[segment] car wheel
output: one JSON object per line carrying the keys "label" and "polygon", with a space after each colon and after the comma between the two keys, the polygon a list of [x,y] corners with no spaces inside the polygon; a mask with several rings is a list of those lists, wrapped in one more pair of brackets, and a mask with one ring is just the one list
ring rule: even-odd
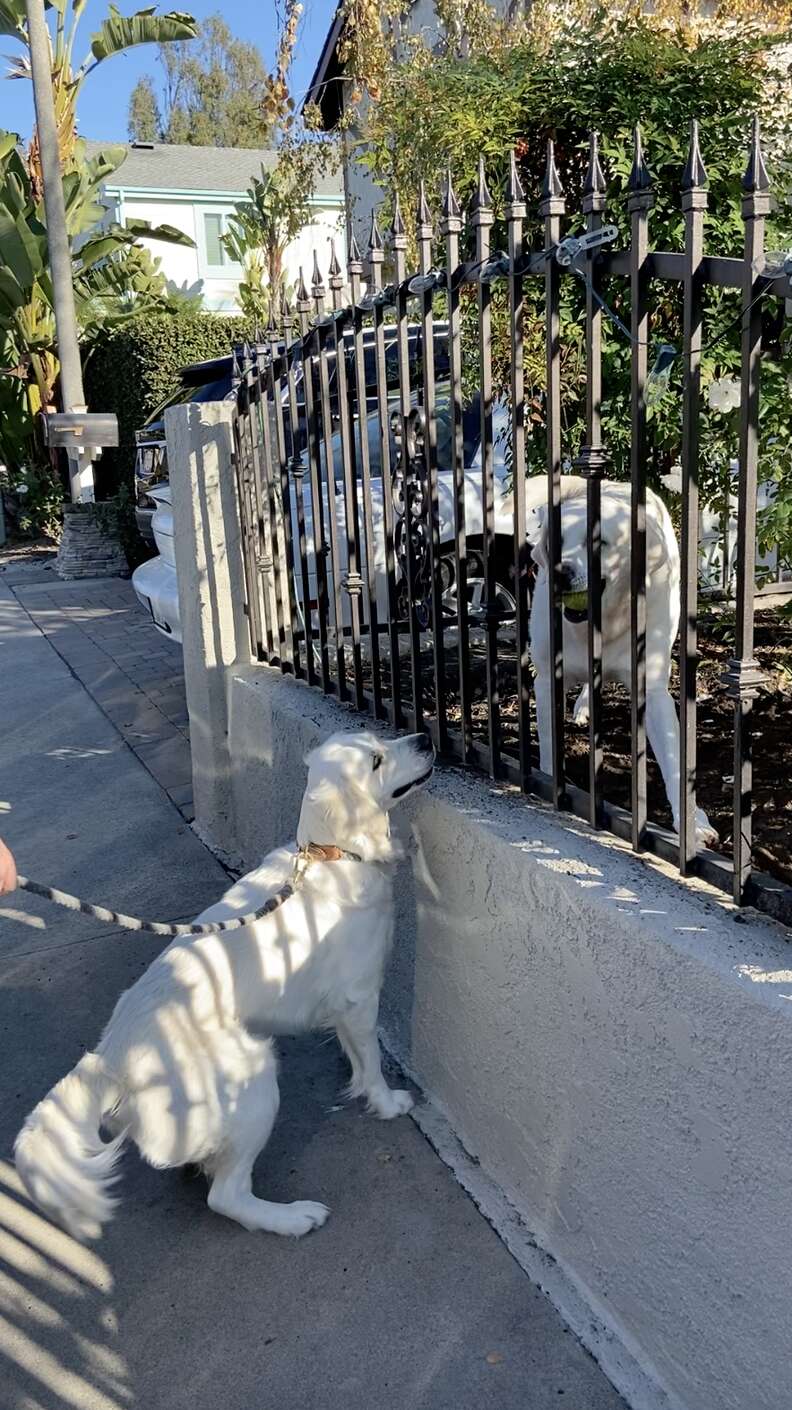
{"label": "car wheel", "polygon": [[[468,545],[466,556],[467,571],[466,590],[469,622],[474,625],[484,625],[488,617],[488,609],[482,549],[476,545]],[[508,559],[508,550],[496,540],[495,549],[495,612],[499,623],[513,621],[516,614],[516,602],[510,586],[513,579],[513,568]],[[454,621],[457,617],[456,563],[453,547],[448,546],[441,551],[441,579],[443,586],[443,609],[446,616]]]}

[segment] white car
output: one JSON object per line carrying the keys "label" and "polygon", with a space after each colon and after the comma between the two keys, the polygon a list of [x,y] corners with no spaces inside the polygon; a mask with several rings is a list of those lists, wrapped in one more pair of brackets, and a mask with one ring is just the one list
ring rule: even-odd
{"label": "white car", "polygon": [[174,545],[174,530],[170,486],[166,483],[149,488],[147,495],[156,505],[151,523],[158,554],[137,567],[132,576],[132,585],[141,603],[150,613],[155,627],[171,640],[182,643]]}
{"label": "white car", "polygon": [[[158,502],[152,525],[160,555],[137,568],[131,580],[141,602],[151,613],[156,628],[173,640],[181,641],[170,493],[168,484],[153,487],[148,494]],[[478,398],[463,413],[465,514],[468,545],[468,599],[473,613],[480,607],[483,588],[481,557],[482,529],[481,452]],[[510,414],[504,405],[497,405],[493,414],[493,461],[496,549],[499,606],[507,613],[515,607],[508,586],[512,571],[513,545],[512,501],[506,484],[510,471],[506,453]],[[441,386],[437,392],[436,415],[438,449],[438,493],[443,585],[447,601],[454,593],[454,523],[450,401],[447,389]],[[371,413],[367,419],[378,602],[383,613],[387,609],[383,493],[378,413]],[[341,437],[338,432],[333,435],[334,497],[340,572],[347,573],[346,512],[343,484]],[[315,603],[317,588],[309,473],[304,480],[305,520],[311,606]],[[295,563],[294,585],[296,601],[302,606],[302,585],[298,543],[298,517],[294,484],[291,480],[291,516]],[[320,470],[324,491],[325,539],[329,538],[328,512],[329,496],[323,451]],[[365,524],[362,482],[358,481],[358,515],[362,544]],[[329,596],[333,593],[332,565],[326,552]],[[391,463],[396,464],[396,446],[391,442]],[[365,553],[362,549],[360,571],[365,572]],[[347,593],[341,598],[348,611]],[[540,480],[544,497],[544,476]]]}

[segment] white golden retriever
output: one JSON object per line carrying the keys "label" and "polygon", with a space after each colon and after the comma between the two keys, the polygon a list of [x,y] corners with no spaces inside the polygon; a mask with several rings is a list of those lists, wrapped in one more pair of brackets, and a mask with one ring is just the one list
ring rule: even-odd
{"label": "white golden retriever", "polygon": [[[647,557],[646,630],[646,732],[661,771],[676,830],[679,826],[680,757],[678,717],[669,689],[671,656],[680,623],[680,565],[678,545],[668,511],[659,496],[647,490],[646,521]],[[603,681],[615,681],[631,689],[630,620],[630,520],[631,486],[604,481],[601,495],[602,653]],[[563,645],[564,681],[566,689],[588,680],[587,628],[588,610],[587,528],[586,480],[577,476],[563,476],[561,481]],[[549,637],[549,592],[546,509],[535,501],[531,507],[535,525],[529,525],[528,535],[538,570],[531,611],[531,653],[536,673],[536,699],[541,771],[552,773],[551,732],[551,659]],[[704,846],[718,839],[704,811],[696,809],[697,843]],[[574,719],[582,725],[588,722],[589,690],[585,684],[575,706]]]}
{"label": "white golden retriever", "polygon": [[[403,855],[389,828],[390,808],[429,780],[435,759],[431,742],[422,734],[387,743],[371,733],[336,734],[307,756],[308,777],[295,844],[274,852],[197,919],[210,922],[255,911],[293,876],[297,849],[311,844],[333,855],[307,864],[297,889],[277,910],[238,931],[175,940],[121,998],[95,1052],[87,1054],[30,1114],[15,1143],[16,1166],[33,1201],[78,1239],[97,1237],[115,1207],[109,1188],[123,1141],[133,1139],[145,1160],[159,1169],[198,1163],[210,1177],[209,1207],[250,1229],[299,1236],[324,1223],[329,1210],[317,1202],[271,1203],[252,1194],[252,1165],[269,1138],[280,1105],[273,1035],[334,1029],[351,1064],[350,1095],[363,1095],[376,1115],[390,1120],[413,1106],[409,1092],[389,1089],[382,1074],[377,1032],[378,1001],[392,930],[391,888],[385,865]],[[102,1126],[114,1137],[106,1144],[99,1135]]]}

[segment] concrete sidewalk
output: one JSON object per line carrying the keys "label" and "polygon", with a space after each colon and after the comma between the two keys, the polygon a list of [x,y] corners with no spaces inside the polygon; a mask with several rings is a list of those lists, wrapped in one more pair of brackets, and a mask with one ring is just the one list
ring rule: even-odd
{"label": "concrete sidewalk", "polygon": [[[0,1136],[0,1349],[8,1361],[0,1376],[2,1410],[332,1410],[551,1410],[615,1410],[624,1404],[536,1287],[531,1284],[409,1119],[382,1124],[338,1100],[346,1075],[335,1044],[306,1038],[282,1043],[282,1116],[256,1172],[256,1189],[274,1199],[315,1198],[332,1207],[328,1226],[298,1243],[248,1233],[207,1211],[204,1182],[146,1168],[131,1150],[124,1159],[119,1213],[101,1242],[86,1250],[29,1209],[11,1163],[12,1140],[27,1111],[97,1038],[119,992],[133,981],[157,951],[157,942],[119,933],[16,894],[0,901],[0,1012],[4,1080]],[[226,873],[192,833],[166,785],[118,729],[97,684],[111,668],[128,678],[111,680],[118,711],[145,691],[118,663],[118,604],[99,607],[109,585],[14,584],[37,620],[0,581],[0,831],[15,849],[20,869],[42,880],[156,919],[193,916],[227,885]],[[109,663],[80,648],[81,612]],[[162,727],[139,699],[150,733],[184,730],[162,711]],[[129,584],[111,588],[134,614]]]}

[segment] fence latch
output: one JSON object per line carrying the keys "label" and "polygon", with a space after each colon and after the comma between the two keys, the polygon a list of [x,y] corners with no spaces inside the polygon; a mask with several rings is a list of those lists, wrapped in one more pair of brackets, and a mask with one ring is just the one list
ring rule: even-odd
{"label": "fence latch", "polygon": [[591,231],[581,235],[567,237],[556,246],[555,257],[558,264],[563,268],[569,268],[575,265],[581,256],[598,247],[614,241],[618,235],[618,228],[613,225],[604,225],[600,229]]}

